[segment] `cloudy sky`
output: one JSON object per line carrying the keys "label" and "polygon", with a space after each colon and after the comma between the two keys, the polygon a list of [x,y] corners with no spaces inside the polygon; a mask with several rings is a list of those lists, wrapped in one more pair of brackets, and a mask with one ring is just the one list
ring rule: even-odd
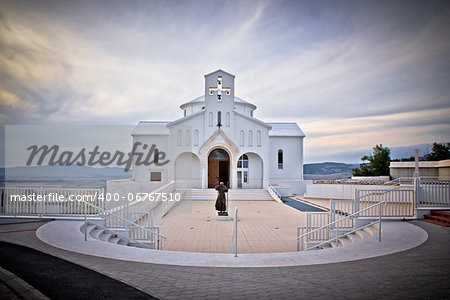
{"label": "cloudy sky", "polygon": [[306,162],[332,161],[355,162],[377,143],[394,147],[450,141],[450,1],[164,1],[0,1],[0,124],[27,124],[114,125],[135,124],[140,120],[175,120],[183,115],[178,105],[203,94],[203,75],[219,68],[236,74],[236,95],[259,106],[254,116],[265,121],[296,121],[306,133],[305,150]]}

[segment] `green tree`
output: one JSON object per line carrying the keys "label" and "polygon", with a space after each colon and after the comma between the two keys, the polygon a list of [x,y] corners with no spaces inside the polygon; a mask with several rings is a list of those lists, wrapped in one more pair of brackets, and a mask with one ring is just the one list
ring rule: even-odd
{"label": "green tree", "polygon": [[362,162],[359,168],[353,168],[352,170],[354,176],[389,176],[390,154],[390,149],[387,147],[383,147],[381,143],[380,145],[376,145],[373,149],[373,154],[368,156],[366,155],[361,158]]}
{"label": "green tree", "polygon": [[438,143],[434,142],[432,148],[432,153],[427,156],[425,160],[432,161],[436,161],[450,159],[450,143]]}

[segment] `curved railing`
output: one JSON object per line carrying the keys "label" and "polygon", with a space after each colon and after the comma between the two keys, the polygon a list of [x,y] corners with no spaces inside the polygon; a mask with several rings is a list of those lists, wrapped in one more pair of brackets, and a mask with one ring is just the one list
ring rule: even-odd
{"label": "curved railing", "polygon": [[[349,215],[327,224],[308,232],[301,234],[297,236],[297,251],[304,251],[312,249],[333,241],[335,241],[338,247],[338,239],[343,237],[347,235],[352,232],[354,232],[363,228],[368,227],[368,225],[365,225],[350,231],[346,230],[344,234],[340,234],[339,229],[338,223],[346,221],[351,218],[356,218],[362,213],[366,211],[374,208],[378,206],[379,210],[378,220],[371,223],[370,222],[370,226],[377,223],[379,224],[379,241],[381,241],[381,233],[382,211],[381,204],[386,204],[386,201],[381,201],[376,204],[372,205]],[[308,247],[304,245],[309,242],[309,237],[314,234],[321,231],[326,230],[331,231],[332,227],[336,233],[335,237],[328,239],[313,246]],[[299,227],[298,231],[299,233],[301,228],[304,232],[304,228]]]}

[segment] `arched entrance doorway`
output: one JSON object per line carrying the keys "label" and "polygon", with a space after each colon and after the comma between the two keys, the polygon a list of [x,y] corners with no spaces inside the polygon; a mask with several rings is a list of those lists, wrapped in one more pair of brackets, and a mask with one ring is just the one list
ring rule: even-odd
{"label": "arched entrance doorway", "polygon": [[229,155],[225,150],[221,149],[215,149],[209,154],[208,159],[208,188],[213,188],[222,181],[229,188],[230,160]]}

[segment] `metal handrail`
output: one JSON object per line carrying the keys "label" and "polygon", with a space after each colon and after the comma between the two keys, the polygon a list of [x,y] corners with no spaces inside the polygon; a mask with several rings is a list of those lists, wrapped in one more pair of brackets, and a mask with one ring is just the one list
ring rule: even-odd
{"label": "metal handrail", "polygon": [[386,201],[381,201],[376,204],[369,206],[352,214],[340,219],[325,225],[321,227],[314,230],[308,232],[304,234],[297,237],[297,239],[302,238],[312,233],[323,229],[342,221],[346,219],[351,218],[356,215],[362,212],[377,206],[382,204],[382,203],[386,204]]}
{"label": "metal handrail", "polygon": [[233,254],[234,252],[234,257],[237,257],[237,229],[238,213],[238,209],[239,208],[235,207],[235,212],[233,230],[232,234],[231,247]]}
{"label": "metal handrail", "polygon": [[303,251],[306,251],[315,248],[319,247],[326,244],[338,239],[344,237],[353,233],[357,231],[371,226],[375,224],[381,222],[378,220],[376,221],[375,221],[360,227],[344,233],[340,235],[337,235],[337,236],[315,245],[307,248]]}
{"label": "metal handrail", "polygon": [[[162,243],[166,241],[166,237],[156,232],[138,224],[127,219],[110,212],[94,205],[83,200],[77,200],[81,202],[82,202],[86,205],[99,209],[103,214],[104,218],[106,217],[106,213],[117,218],[123,221],[127,226],[126,225],[127,234],[127,238],[136,243],[142,243],[130,237],[129,236],[129,229],[128,229],[130,225],[144,230],[145,231],[149,232],[150,234],[155,235],[160,238],[161,238],[162,241],[161,246],[159,250],[163,249],[162,248]],[[85,211],[85,228],[84,232],[85,236],[85,240],[87,240],[87,218],[86,209]],[[150,242],[153,243],[153,247],[156,241],[152,241]]]}
{"label": "metal handrail", "polygon": [[[269,193],[274,198],[273,196],[275,195],[278,199],[274,199],[278,202],[282,202],[281,198],[282,198],[281,194],[278,192],[274,186],[269,184],[267,189]],[[274,195],[271,194],[273,193]]]}

